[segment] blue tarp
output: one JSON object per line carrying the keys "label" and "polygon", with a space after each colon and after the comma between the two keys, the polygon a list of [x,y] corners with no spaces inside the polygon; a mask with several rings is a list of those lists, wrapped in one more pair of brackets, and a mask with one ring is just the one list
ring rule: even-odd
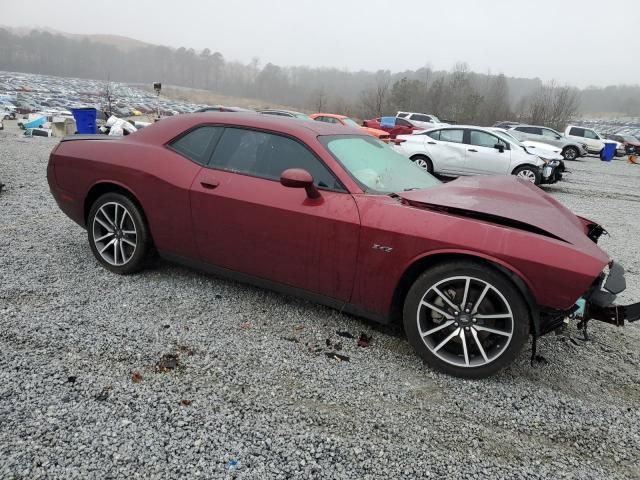
{"label": "blue tarp", "polygon": [[38,128],[45,124],[47,121],[46,117],[42,116],[35,119],[23,124],[23,125],[25,129]]}

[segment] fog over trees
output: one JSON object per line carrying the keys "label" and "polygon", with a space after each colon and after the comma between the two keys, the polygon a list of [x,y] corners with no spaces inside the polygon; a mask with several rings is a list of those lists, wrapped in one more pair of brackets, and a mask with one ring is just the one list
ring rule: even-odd
{"label": "fog over trees", "polygon": [[343,113],[362,118],[394,113],[399,110],[414,111],[436,114],[442,119],[463,123],[487,125],[499,120],[517,120],[534,122],[562,128],[568,119],[576,113],[605,112],[640,115],[640,86],[616,86],[579,90],[554,83],[544,83],[539,79],[514,78],[499,74],[471,72],[466,64],[458,63],[449,71],[435,71],[428,67],[396,73],[385,70],[373,72],[299,66],[282,67],[271,63],[263,64],[257,58],[246,64],[225,59],[223,53],[208,48],[201,51],[183,47],[177,49],[161,46],[134,46],[124,50],[115,46],[38,31],[22,36],[0,28],[0,70],[143,83],[159,80],[166,84],[205,89],[226,95],[258,99],[266,105],[272,103],[307,110]]}

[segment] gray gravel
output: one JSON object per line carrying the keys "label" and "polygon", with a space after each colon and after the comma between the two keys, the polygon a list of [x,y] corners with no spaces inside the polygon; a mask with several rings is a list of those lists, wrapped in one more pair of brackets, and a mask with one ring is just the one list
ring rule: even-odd
{"label": "gray gravel", "polygon": [[[622,329],[591,323],[592,342],[581,341],[576,331],[542,338],[539,349],[549,363],[532,369],[526,350],[511,369],[485,381],[465,381],[434,373],[416,358],[398,328],[385,328],[317,305],[159,262],[151,269],[130,278],[110,274],[93,260],[84,232],[60,212],[48,191],[44,169],[55,139],[17,139],[14,134],[0,132],[0,180],[7,184],[0,201],[0,478],[257,478],[577,478],[640,478],[640,325]],[[607,165],[593,158],[567,164],[573,171],[562,184],[546,188],[576,212],[602,222],[613,234],[602,245],[628,269],[628,288],[621,301],[640,300],[639,222],[640,168],[617,160]],[[336,331],[371,335],[371,345],[363,348]],[[327,358],[337,345],[350,362]]]}

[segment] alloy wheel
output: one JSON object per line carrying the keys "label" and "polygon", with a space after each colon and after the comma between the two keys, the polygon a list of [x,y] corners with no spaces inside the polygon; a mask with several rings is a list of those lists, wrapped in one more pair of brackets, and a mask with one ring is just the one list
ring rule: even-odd
{"label": "alloy wheel", "polygon": [[524,169],[524,170],[519,171],[516,176],[523,179],[535,184],[536,180],[536,175],[533,171],[528,169]]}
{"label": "alloy wheel", "polygon": [[428,162],[424,159],[423,158],[419,158],[415,160],[414,159],[414,163],[421,168],[425,170],[428,170],[429,168]]}
{"label": "alloy wheel", "polygon": [[503,294],[489,282],[471,276],[458,276],[445,279],[431,286],[422,297],[416,313],[418,331],[424,345],[436,356],[443,361],[458,367],[477,367],[494,362],[507,349],[514,332],[514,316],[511,307]]}
{"label": "alloy wheel", "polygon": [[134,255],[137,247],[137,232],[133,218],[127,208],[118,202],[109,202],[102,205],[96,212],[93,218],[93,240],[96,250],[103,260],[114,266],[122,266],[127,264]]}

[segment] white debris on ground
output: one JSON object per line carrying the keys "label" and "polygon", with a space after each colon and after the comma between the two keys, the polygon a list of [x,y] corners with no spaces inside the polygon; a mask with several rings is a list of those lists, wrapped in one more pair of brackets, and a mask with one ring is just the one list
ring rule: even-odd
{"label": "white debris on ground", "polygon": [[[54,138],[22,138],[0,131],[0,176],[6,186],[0,195],[0,445],[0,478],[351,478],[565,478],[632,479],[640,477],[640,324],[621,329],[594,322],[590,324],[591,341],[584,342],[578,332],[542,338],[538,349],[549,363],[532,369],[526,349],[512,367],[489,380],[467,381],[434,373],[413,354],[399,327],[383,327],[314,304],[163,263],[132,277],[116,276],[101,268],[91,254],[85,232],[60,211],[49,193],[45,177],[48,154],[56,143]],[[544,188],[577,213],[603,223],[612,235],[602,239],[602,246],[627,269],[628,288],[621,301],[640,301],[640,261],[637,254],[640,235],[640,167],[618,160],[608,163],[589,158],[566,163],[571,172],[562,183]],[[361,332],[372,339],[358,343]]]}

